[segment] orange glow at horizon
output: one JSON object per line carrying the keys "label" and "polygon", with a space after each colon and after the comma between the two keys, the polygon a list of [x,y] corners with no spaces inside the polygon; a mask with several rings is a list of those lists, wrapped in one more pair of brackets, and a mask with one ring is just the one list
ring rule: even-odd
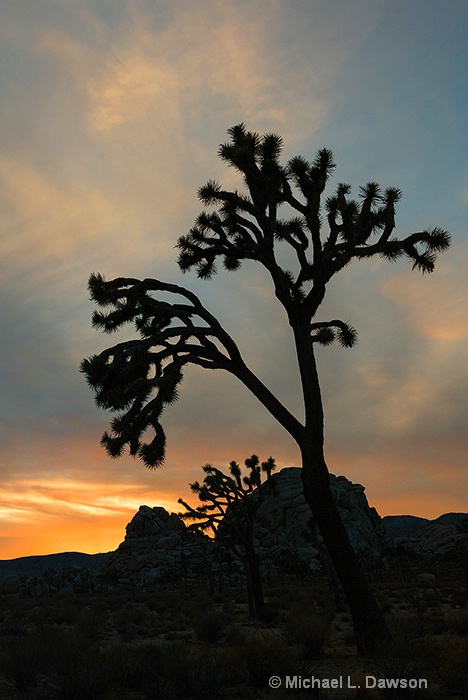
{"label": "orange glow at horizon", "polygon": [[[317,363],[323,393],[326,457],[330,472],[363,485],[368,502],[381,516],[407,514],[433,519],[449,511],[467,512],[468,279],[466,273],[468,184],[463,143],[466,100],[459,99],[465,79],[465,7],[456,2],[448,13],[443,3],[429,3],[415,38],[412,4],[403,2],[397,14],[390,2],[342,3],[338,14],[329,3],[276,0],[263,12],[265,2],[165,3],[69,2],[50,0],[46,3],[2,3],[0,55],[2,112],[0,276],[0,355],[2,359],[0,402],[0,559],[73,551],[95,553],[115,550],[125,537],[125,527],[142,504],[179,513],[178,498],[197,504],[188,484],[203,477],[200,467],[208,462],[224,470],[255,452],[262,461],[273,455],[279,469],[301,463],[297,444],[232,373],[185,366],[180,398],[163,417],[168,446],[164,469],[148,472],[138,458],[109,459],[98,441],[113,417],[99,410],[79,368],[80,360],[135,335],[128,324],[113,342],[94,327],[87,280],[92,271],[114,277],[153,277],[191,289],[234,340],[247,365],[301,423],[305,417],[291,326],[275,295],[268,270],[248,259],[234,276],[220,269],[209,284],[197,279],[195,268],[183,278],[174,246],[191,229],[201,208],[197,189],[210,178],[228,190],[245,190],[239,173],[216,155],[229,127],[243,122],[249,130],[282,135],[282,164],[298,153],[310,159],[323,146],[332,149],[338,166],[322,204],[341,180],[352,184],[354,198],[368,179],[401,189],[404,196],[394,221],[398,239],[435,226],[450,229],[453,247],[437,259],[435,274],[422,276],[403,262],[372,258],[351,264],[331,280],[316,320],[348,319],[359,333],[359,344],[349,352],[337,346],[317,349]],[[297,278],[302,254],[315,266],[314,242],[301,252],[278,240],[278,264]],[[285,202],[279,215],[289,219],[295,212]],[[444,97],[433,89],[435,74]],[[324,216],[323,243],[330,229]]]}
{"label": "orange glow at horizon", "polygon": [[68,551],[77,551],[89,553],[107,552],[116,549],[125,536],[125,527],[141,505],[160,506],[171,512],[178,512],[177,495],[173,498],[171,493],[163,493],[148,489],[143,486],[127,484],[103,484],[76,482],[69,480],[45,481],[28,479],[19,481],[10,489],[5,491],[5,500],[9,505],[0,508],[0,520],[2,531],[0,538],[0,559],[6,559]]}
{"label": "orange glow at horizon", "polygon": [[[177,493],[166,491],[162,494],[155,489],[148,489],[141,485],[88,483],[68,480],[45,481],[29,479],[17,483],[6,499],[9,505],[0,509],[0,521],[2,528],[0,539],[0,559],[9,559],[26,556],[43,555],[68,551],[77,551],[91,554],[115,550],[124,539],[126,526],[141,505],[164,507],[169,512],[179,512],[184,509],[176,502],[182,493],[185,500],[191,500],[179,489]],[[439,497],[431,493],[421,494],[416,501],[412,496],[399,493],[373,498],[366,488],[366,493],[370,506],[375,508],[380,515],[410,515],[433,519],[446,512],[467,509],[462,498],[450,508],[445,508]]]}

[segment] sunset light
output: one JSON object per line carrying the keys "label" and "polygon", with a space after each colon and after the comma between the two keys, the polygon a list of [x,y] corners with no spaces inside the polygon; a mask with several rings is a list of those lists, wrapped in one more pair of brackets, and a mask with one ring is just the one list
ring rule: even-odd
{"label": "sunset light", "polygon": [[262,461],[272,455],[280,468],[300,465],[299,448],[243,385],[226,372],[187,367],[178,400],[161,418],[167,437],[166,463],[153,471],[128,455],[112,460],[98,444],[112,416],[96,407],[93,394],[79,370],[80,361],[136,334],[131,326],[111,336],[92,328],[88,275],[152,277],[192,289],[237,342],[249,366],[300,421],[304,416],[289,323],[265,273],[248,260],[238,272],[219,271],[212,280],[200,281],[192,270],[183,276],[177,264],[177,237],[188,233],[203,206],[197,198],[198,188],[212,178],[233,190],[244,187],[236,171],[217,158],[228,128],[243,121],[250,130],[282,134],[285,161],[299,153],[312,160],[318,148],[332,149],[337,166],[329,185],[332,194],[339,182],[351,183],[354,198],[368,181],[403,190],[396,209],[397,237],[438,227],[451,231],[452,247],[436,261],[434,274],[421,274],[402,260],[355,261],[330,283],[319,320],[344,319],[358,330],[355,348],[319,347],[317,354],[325,411],[325,446],[329,470],[365,486],[368,502],[382,515],[408,514],[428,518],[468,510],[467,446],[468,332],[466,113],[466,3],[357,0],[333,3],[275,0],[128,3],[97,0],[3,3],[0,11],[1,109],[0,366],[0,559],[72,551],[94,553],[115,550],[125,537],[125,527],[142,504],[179,512],[178,497],[193,501],[188,484],[201,477],[201,466],[207,463],[222,467],[256,453]]}

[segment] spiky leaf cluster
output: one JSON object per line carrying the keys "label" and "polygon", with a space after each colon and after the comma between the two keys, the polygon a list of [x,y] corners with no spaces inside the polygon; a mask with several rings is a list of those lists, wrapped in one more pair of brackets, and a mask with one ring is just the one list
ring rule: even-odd
{"label": "spiky leaf cluster", "polygon": [[[110,333],[129,323],[134,324],[140,338],[120,343],[82,361],[81,369],[95,394],[97,406],[117,413],[111,421],[111,432],[104,432],[101,443],[111,457],[120,457],[127,445],[131,455],[140,457],[147,467],[157,467],[164,461],[166,439],[159,419],[165,407],[173,403],[178,397],[178,388],[183,378],[182,367],[188,363],[197,364],[204,367],[229,369],[238,349],[215,319],[209,314],[195,295],[177,286],[150,280],[141,281],[123,277],[108,282],[100,275],[92,274],[89,281],[90,296],[104,311],[94,312],[93,325]],[[171,303],[157,296],[158,293],[171,293],[185,299],[185,303]],[[148,429],[155,434],[149,442],[145,436]]]}
{"label": "spiky leaf cluster", "polygon": [[[238,171],[243,181],[244,191],[228,191],[212,180],[199,190],[199,198],[210,211],[203,211],[188,234],[178,239],[178,262],[182,271],[195,269],[200,278],[209,278],[214,274],[220,261],[226,270],[237,270],[244,260],[251,260],[263,265],[271,277],[275,296],[284,307],[296,338],[310,334],[310,342],[327,345],[336,340],[344,347],[351,347],[358,337],[351,325],[339,320],[320,322],[314,320],[331,278],[353,260],[378,256],[394,261],[405,258],[420,272],[432,272],[437,255],[450,247],[450,234],[440,228],[413,233],[401,239],[394,236],[396,205],[402,193],[394,187],[383,190],[373,181],[360,188],[357,199],[352,198],[350,184],[339,184],[331,196],[325,197],[325,189],[336,164],[329,149],[320,149],[312,161],[298,155],[281,165],[282,138],[275,134],[259,135],[240,124],[229,129],[230,141],[220,146],[219,157]],[[102,443],[111,456],[119,457],[127,445],[131,455],[140,456],[148,467],[158,466],[164,460],[165,436],[159,420],[164,408],[176,399],[184,365],[192,363],[208,368],[223,368],[236,375],[296,440],[302,439],[305,428],[246,366],[234,342],[194,294],[183,288],[153,280],[123,278],[107,281],[100,275],[92,275],[89,282],[91,297],[100,309],[93,314],[93,325],[109,334],[129,323],[133,324],[140,338],[119,344],[84,361],[81,368],[94,391],[98,405],[115,413],[110,432],[103,435]],[[293,269],[286,269],[279,261],[279,247],[288,249]],[[183,301],[167,302],[167,295],[173,295]],[[146,432],[154,432],[154,439],[147,441]]]}
{"label": "spiky leaf cluster", "polygon": [[350,324],[339,320],[332,320],[334,321],[312,323],[310,327],[311,331],[311,336],[312,342],[316,342],[322,345],[331,345],[336,339],[343,348],[351,348],[357,341],[357,332]]}
{"label": "spiky leaf cluster", "polygon": [[266,476],[267,483],[276,467],[275,459],[271,456],[265,461],[260,464],[259,457],[255,454],[245,460],[244,464],[247,469],[247,474],[243,474],[240,465],[232,460],[229,465],[229,474],[209,464],[204,465],[202,469],[205,475],[202,483],[196,481],[189,485],[191,489],[198,497],[202,505],[194,508],[180,498],[178,502],[185,507],[185,512],[178,514],[184,519],[194,521],[190,528],[205,530],[210,529],[216,534],[221,523],[225,523],[225,519],[228,514],[230,522],[238,538],[243,542],[251,536],[252,518],[263,500],[260,496],[255,499],[250,498],[251,494],[262,484],[262,477]]}
{"label": "spiky leaf cluster", "polygon": [[[231,140],[220,146],[219,156],[242,175],[244,192],[223,190],[220,184],[212,180],[199,190],[199,197],[203,204],[217,208],[214,212],[202,212],[188,235],[178,238],[179,265],[183,272],[194,268],[200,278],[209,278],[216,272],[218,260],[229,270],[236,270],[244,260],[255,260],[264,265],[272,277],[276,295],[288,312],[290,319],[300,316],[313,317],[325,294],[325,288],[331,277],[353,260],[377,255],[393,261],[403,257],[409,259],[413,267],[423,272],[432,272],[437,253],[446,250],[450,243],[449,233],[439,228],[412,234],[402,239],[392,237],[395,226],[395,207],[402,194],[397,188],[381,189],[377,183],[371,182],[360,188],[358,199],[352,199],[350,185],[338,184],[335,193],[324,200],[325,187],[335,167],[332,151],[324,148],[319,151],[311,162],[301,156],[294,157],[283,167],[280,162],[282,138],[274,133],[262,135],[247,130],[243,123],[228,130]],[[285,270],[278,261],[277,244],[290,246],[296,260],[296,271]],[[287,204],[294,214],[286,219],[279,217],[279,207]]]}

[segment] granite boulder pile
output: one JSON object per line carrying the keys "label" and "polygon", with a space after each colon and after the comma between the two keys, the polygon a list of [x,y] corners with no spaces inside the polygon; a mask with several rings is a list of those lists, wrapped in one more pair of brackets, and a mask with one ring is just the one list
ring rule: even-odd
{"label": "granite boulder pile", "polygon": [[142,505],[127,526],[125,539],[111,555],[103,570],[104,574],[108,573],[108,579],[112,580],[112,572],[117,583],[138,583],[142,585],[181,579],[185,576],[189,568],[196,571],[197,561],[202,565],[212,547],[212,542],[206,537],[198,535],[189,531],[182,520],[174,513],[169,514],[164,508]]}
{"label": "granite boulder pile", "polygon": [[[126,582],[138,582],[144,585],[179,578],[185,574],[192,578],[197,576],[197,570],[204,576],[214,554],[213,542],[205,537],[195,535],[187,530],[184,522],[174,513],[170,514],[163,508],[142,506],[127,526],[125,539],[111,555],[106,565],[108,571],[120,572],[120,580]],[[320,567],[320,553],[323,549],[322,539],[315,525],[303,494],[300,468],[286,468],[272,475],[267,494],[257,512],[255,530],[255,546],[262,561],[288,555],[306,562],[311,569]],[[369,507],[363,486],[354,484],[344,477],[330,475],[331,486],[339,512],[357,553],[366,557],[379,557],[390,541],[375,509]]]}
{"label": "granite boulder pile", "polygon": [[[291,467],[283,469],[270,477],[270,484],[265,484],[261,488],[268,488],[268,495],[261,504],[257,512],[255,531],[256,545],[260,553],[265,556],[274,556],[282,551],[293,551],[299,558],[309,562],[312,569],[320,566],[319,557],[323,547],[323,540],[315,524],[303,493],[300,468]],[[330,486],[340,515],[357,555],[373,558],[381,556],[385,548],[391,544],[377,511],[368,505],[364,486],[353,483],[343,476],[330,475]]]}

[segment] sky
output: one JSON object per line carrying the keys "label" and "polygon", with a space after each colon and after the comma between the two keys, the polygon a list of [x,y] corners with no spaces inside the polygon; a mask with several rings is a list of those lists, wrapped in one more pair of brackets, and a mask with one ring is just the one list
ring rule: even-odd
{"label": "sky", "polygon": [[162,417],[168,443],[165,466],[151,471],[129,456],[112,461],[98,444],[111,416],[95,406],[93,395],[78,369],[81,360],[119,340],[92,329],[87,279],[92,271],[112,276],[155,277],[193,290],[236,340],[248,364],[298,417],[302,417],[294,355],[287,323],[263,271],[251,263],[235,273],[221,272],[208,282],[178,271],[174,246],[202,209],[196,190],[211,178],[233,188],[242,186],[216,155],[228,128],[243,121],[250,130],[279,132],[284,138],[284,162],[297,153],[311,159],[320,147],[332,149],[337,166],[329,194],[340,181],[352,184],[354,192],[370,180],[402,189],[396,232],[400,237],[438,225],[452,232],[453,247],[439,258],[434,274],[423,276],[405,262],[361,261],[350,266],[332,281],[318,319],[343,318],[359,331],[359,343],[352,349],[318,348],[318,362],[325,406],[327,463],[331,472],[365,485],[368,501],[382,515],[409,514],[433,519],[444,512],[468,511],[467,447],[468,335],[467,227],[468,177],[466,150],[468,51],[466,47],[467,3],[463,0],[43,0],[1,0],[0,7],[0,559],[65,551],[101,552],[115,549],[124,538],[125,526],[141,504],[179,511],[178,497],[190,500],[189,483],[201,477],[201,466],[209,462],[221,468],[256,453],[263,460],[272,454],[279,467],[299,465],[299,453],[291,438],[233,376],[189,367],[178,400]]}

